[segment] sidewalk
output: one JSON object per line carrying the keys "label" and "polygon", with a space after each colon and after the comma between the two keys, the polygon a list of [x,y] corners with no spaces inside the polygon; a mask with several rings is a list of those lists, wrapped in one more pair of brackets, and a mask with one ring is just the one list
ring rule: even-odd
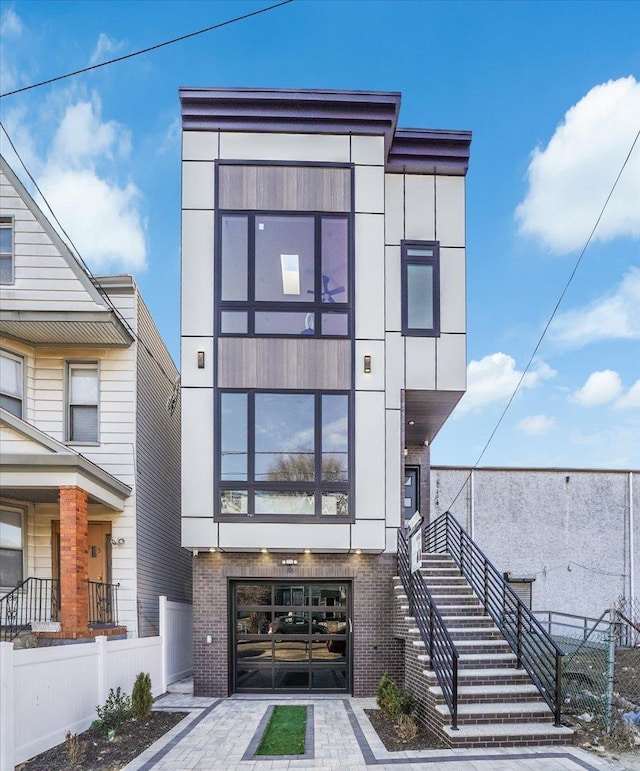
{"label": "sidewalk", "polygon": [[[330,696],[325,697],[238,695],[225,699],[195,697],[183,692],[167,694],[156,702],[155,709],[190,711],[188,716],[126,767],[124,771],[187,771],[191,769],[230,771],[274,771],[278,769],[316,769],[324,771],[357,771],[369,769],[400,771],[427,769],[431,771],[511,771],[623,770],[626,766],[604,760],[575,747],[521,748],[387,752],[363,711],[375,707],[375,700]],[[312,707],[308,715],[309,729],[306,756],[294,759],[255,758],[253,753],[268,717],[268,709],[274,704],[303,704]]]}

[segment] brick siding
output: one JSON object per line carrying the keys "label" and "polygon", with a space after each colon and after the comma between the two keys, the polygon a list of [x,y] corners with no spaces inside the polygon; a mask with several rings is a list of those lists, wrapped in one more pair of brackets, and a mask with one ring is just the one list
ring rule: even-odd
{"label": "brick siding", "polygon": [[87,493],[79,487],[71,486],[61,486],[59,490],[60,502],[60,616],[63,636],[70,639],[90,636],[88,625],[88,595],[87,591],[88,569],[88,538]]}
{"label": "brick siding", "polygon": [[[395,679],[403,679],[402,643],[393,636],[394,603],[391,578],[397,573],[395,554],[373,555],[296,555],[298,563],[290,573],[281,560],[291,558],[292,554],[243,554],[201,553],[193,560],[194,596],[194,636],[193,649],[194,695],[216,697],[227,696],[231,689],[229,666],[230,652],[229,627],[229,581],[255,578],[286,581],[331,580],[352,582],[353,660],[353,695],[359,697],[375,695],[379,680],[386,670]],[[206,635],[212,635],[212,644],[206,644]]]}

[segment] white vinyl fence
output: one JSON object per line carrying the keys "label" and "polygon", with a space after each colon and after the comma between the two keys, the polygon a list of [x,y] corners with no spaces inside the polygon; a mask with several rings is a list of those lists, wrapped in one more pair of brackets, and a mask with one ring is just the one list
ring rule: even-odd
{"label": "white vinyl fence", "polygon": [[166,638],[166,657],[165,661],[167,681],[168,685],[192,674],[193,609],[191,604],[181,603],[170,601],[164,597],[160,597],[160,627],[161,635]]}
{"label": "white vinyl fence", "polygon": [[62,742],[67,732],[78,733],[88,728],[96,717],[95,706],[104,704],[110,689],[120,687],[130,695],[136,676],[141,672],[149,672],[154,697],[166,692],[168,684],[190,673],[191,649],[191,606],[169,602],[163,596],[160,600],[161,618],[160,637],[108,641],[104,636],[97,637],[95,642],[40,648],[14,650],[12,643],[0,643],[0,771],[14,771],[15,765]]}

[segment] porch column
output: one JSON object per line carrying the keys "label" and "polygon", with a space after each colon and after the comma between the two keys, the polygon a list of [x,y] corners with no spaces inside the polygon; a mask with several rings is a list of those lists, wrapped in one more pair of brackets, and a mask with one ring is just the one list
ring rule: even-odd
{"label": "porch column", "polygon": [[88,539],[87,492],[76,486],[61,486],[59,490],[60,506],[60,615],[62,637],[74,639],[92,636],[88,626]]}

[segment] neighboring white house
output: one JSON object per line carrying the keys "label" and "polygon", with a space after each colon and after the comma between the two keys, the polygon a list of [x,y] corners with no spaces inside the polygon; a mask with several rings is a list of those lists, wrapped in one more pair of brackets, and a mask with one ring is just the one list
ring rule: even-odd
{"label": "neighboring white house", "polygon": [[[168,410],[179,375],[131,275],[90,278],[5,161],[1,158],[0,267],[0,508],[0,625],[6,632],[11,620],[41,622],[42,636],[67,639],[89,638],[98,633],[144,636],[158,634],[158,597],[163,594],[176,601],[191,600],[191,557],[180,547],[180,405]],[[7,600],[6,595],[21,582],[27,582]]]}
{"label": "neighboring white house", "polygon": [[636,470],[604,470],[565,468],[435,467],[431,469],[431,519],[450,509],[500,571],[511,575],[512,584],[535,611],[550,611],[597,618],[614,603],[622,599],[629,608],[640,595],[640,472]]}
{"label": "neighboring white house", "polygon": [[[371,695],[385,669],[397,674],[402,665],[401,644],[392,631],[397,528],[421,506],[428,507],[429,445],[466,389],[465,252],[465,183],[471,137],[469,132],[397,128],[400,93],[181,88],[182,113],[182,544],[194,552],[194,663],[195,693],[218,696],[237,691],[327,690]],[[299,651],[281,649],[279,633],[295,633]],[[310,638],[324,629],[321,644]]]}

